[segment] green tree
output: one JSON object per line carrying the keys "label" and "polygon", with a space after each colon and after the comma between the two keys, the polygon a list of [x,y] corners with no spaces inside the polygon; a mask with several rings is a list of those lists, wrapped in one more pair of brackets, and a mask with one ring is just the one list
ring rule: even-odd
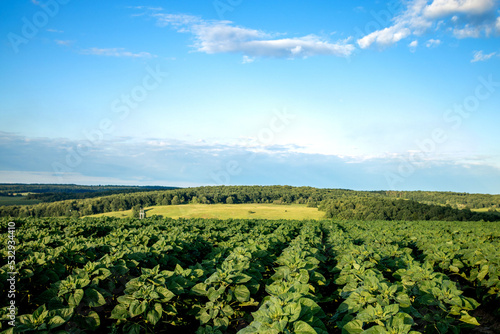
{"label": "green tree", "polygon": [[173,205],[179,205],[180,203],[179,197],[176,195],[175,195],[172,200],[171,203]]}

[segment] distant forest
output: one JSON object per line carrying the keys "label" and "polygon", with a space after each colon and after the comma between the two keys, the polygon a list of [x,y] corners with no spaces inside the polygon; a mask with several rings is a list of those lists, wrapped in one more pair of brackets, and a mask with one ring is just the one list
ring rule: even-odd
{"label": "distant forest", "polygon": [[[122,193],[128,193],[161,190],[178,189],[178,187],[146,186],[120,186],[112,185],[86,186],[71,184],[62,185],[58,184],[0,184],[0,196],[24,197],[27,200],[37,200],[43,202],[53,202],[71,199],[81,199],[105,196]],[[24,196],[20,195],[28,193]]]}
{"label": "distant forest", "polygon": [[[139,187],[123,187],[105,186],[95,187],[93,194],[102,194],[98,197],[53,201],[32,205],[12,205],[0,207],[0,216],[9,217],[50,217],[67,216],[78,217],[100,213],[160,205],[174,205],[194,203],[214,204],[225,203],[230,204],[245,203],[304,204],[325,211],[325,218],[384,220],[415,220],[500,221],[500,214],[494,208],[500,208],[500,195],[474,194],[447,192],[397,191],[357,191],[341,189],[324,189],[308,187],[274,186],[215,186],[191,188],[185,188],[139,191]],[[56,199],[58,185],[48,185],[46,194],[52,194],[45,199]],[[17,185],[16,192],[34,192],[29,185]],[[72,189],[73,197],[79,187],[87,189],[83,186],[70,185],[68,189]],[[490,208],[489,212],[474,212],[469,209]],[[118,191],[121,193],[102,196],[106,191]],[[39,194],[43,194],[44,185],[35,185],[39,188]],[[0,192],[13,192],[0,185]]]}

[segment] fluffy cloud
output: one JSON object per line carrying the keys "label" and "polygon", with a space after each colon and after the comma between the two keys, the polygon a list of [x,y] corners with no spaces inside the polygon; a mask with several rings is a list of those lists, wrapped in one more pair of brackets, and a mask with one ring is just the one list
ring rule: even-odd
{"label": "fluffy cloud", "polygon": [[397,43],[398,41],[411,35],[420,35],[431,28],[438,30],[444,28],[451,31],[456,38],[476,38],[482,35],[489,36],[492,31],[496,30],[500,32],[500,18],[496,17],[496,12],[499,8],[499,2],[494,0],[434,0],[429,5],[427,0],[412,0],[407,3],[406,10],[392,19],[393,23],[391,26],[373,32],[357,40],[358,45],[362,48],[367,48],[373,45],[377,45],[383,47]]}
{"label": "fluffy cloud", "polygon": [[477,15],[481,15],[491,11],[495,6],[495,0],[434,0],[431,4],[425,7],[424,11],[424,15],[431,18],[437,18],[457,14]]}
{"label": "fluffy cloud", "polygon": [[408,45],[410,49],[411,52],[415,52],[418,46],[418,41],[416,40],[413,41],[408,44]]}
{"label": "fluffy cloud", "polygon": [[481,50],[479,51],[474,51],[473,56],[473,60],[472,58],[471,62],[485,61],[496,55],[496,52],[493,52],[489,54],[483,54],[483,51]]}
{"label": "fluffy cloud", "polygon": [[187,32],[193,34],[195,38],[195,42],[193,46],[197,51],[209,54],[220,53],[239,53],[249,57],[265,57],[296,58],[320,55],[329,55],[347,57],[354,52],[355,47],[346,41],[331,42],[314,35],[290,38],[280,38],[275,34],[271,34],[258,30],[236,26],[231,21],[212,20],[208,21],[194,16],[182,14],[173,14],[155,13],[151,15],[156,18],[158,25],[174,27],[178,32]]}
{"label": "fluffy cloud", "polygon": [[376,31],[362,38],[357,41],[359,46],[364,49],[370,46],[375,43],[381,46],[386,46],[391,45],[408,36],[411,34],[411,30],[409,28],[399,25],[396,25]]}

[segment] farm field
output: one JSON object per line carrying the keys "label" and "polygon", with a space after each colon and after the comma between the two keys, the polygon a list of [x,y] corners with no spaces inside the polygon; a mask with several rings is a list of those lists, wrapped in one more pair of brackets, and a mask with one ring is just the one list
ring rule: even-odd
{"label": "farm field", "polygon": [[[231,220],[150,218],[141,220],[102,217],[77,219],[64,218],[0,220],[2,232],[15,225],[15,268],[17,272],[15,304],[18,309],[16,330],[53,333],[395,333],[498,333],[500,309],[500,228],[497,223],[419,221],[415,222],[235,219]],[[1,331],[9,328],[8,299],[2,298],[0,304]],[[5,264],[0,269],[0,284],[4,284],[13,268]],[[2,233],[1,243],[7,246],[9,233]],[[6,248],[2,248],[2,259],[9,256]]]}
{"label": "farm field", "polygon": [[[309,207],[299,204],[284,205],[266,204],[254,204],[198,204],[178,205],[158,206],[146,207],[145,209],[147,216],[159,215],[171,218],[203,218],[226,219],[290,219],[294,220],[313,219],[323,219],[325,213],[313,207]],[[121,218],[132,217],[132,210],[112,212],[94,215],[90,217],[104,216]]]}
{"label": "farm field", "polygon": [[42,201],[30,199],[32,200],[29,200],[24,197],[26,196],[0,196],[0,206],[9,205],[31,205],[40,203]]}
{"label": "farm field", "polygon": [[471,209],[471,211],[478,212],[487,212],[492,209],[498,212],[500,212],[500,208],[479,208],[477,209]]}

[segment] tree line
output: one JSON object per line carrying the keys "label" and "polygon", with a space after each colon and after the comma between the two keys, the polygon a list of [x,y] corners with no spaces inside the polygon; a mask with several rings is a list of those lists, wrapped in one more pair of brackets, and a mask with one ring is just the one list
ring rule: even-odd
{"label": "tree line", "polygon": [[500,213],[496,212],[474,212],[469,209],[459,210],[448,205],[446,206],[420,203],[413,200],[407,200],[388,198],[368,198],[350,197],[341,199],[332,199],[324,201],[320,205],[319,210],[325,211],[325,217],[346,220],[352,219],[357,220],[384,220],[388,221],[399,220],[410,221],[419,220],[448,221],[500,221]]}
{"label": "tree line", "polygon": [[[33,200],[44,202],[54,202],[71,199],[81,199],[107,196],[115,194],[140,192],[160,190],[179,189],[176,187],[149,186],[120,186],[110,185],[88,186],[69,184],[8,184],[4,183],[0,185],[0,196],[17,197],[22,197],[28,201]],[[21,195],[27,193],[27,195]]]}
{"label": "tree line", "polygon": [[[67,216],[78,217],[114,211],[129,210],[135,207],[146,207],[158,205],[176,205],[193,203],[210,204],[266,203],[281,204],[306,204],[312,207],[320,207],[327,216],[342,218],[337,211],[341,211],[343,216],[354,218],[359,216],[363,219],[384,219],[388,220],[405,219],[409,220],[416,219],[426,220],[428,216],[438,220],[486,220],[497,216],[493,213],[486,213],[482,216],[467,209],[459,210],[448,203],[441,205],[447,193],[437,193],[435,202],[430,201],[433,197],[432,191],[421,194],[417,192],[391,192],[356,191],[344,189],[327,189],[308,187],[274,186],[210,186],[206,187],[186,188],[140,192],[130,192],[92,198],[76,199],[20,206],[16,205],[0,207],[0,216],[9,217],[50,217]],[[500,207],[500,195],[467,194],[463,197],[473,197],[468,201],[480,203],[482,198],[487,202]],[[409,195],[416,193],[422,201],[429,201],[429,203],[423,203],[414,199],[404,200]],[[449,198],[453,199],[460,196],[452,192]]]}

